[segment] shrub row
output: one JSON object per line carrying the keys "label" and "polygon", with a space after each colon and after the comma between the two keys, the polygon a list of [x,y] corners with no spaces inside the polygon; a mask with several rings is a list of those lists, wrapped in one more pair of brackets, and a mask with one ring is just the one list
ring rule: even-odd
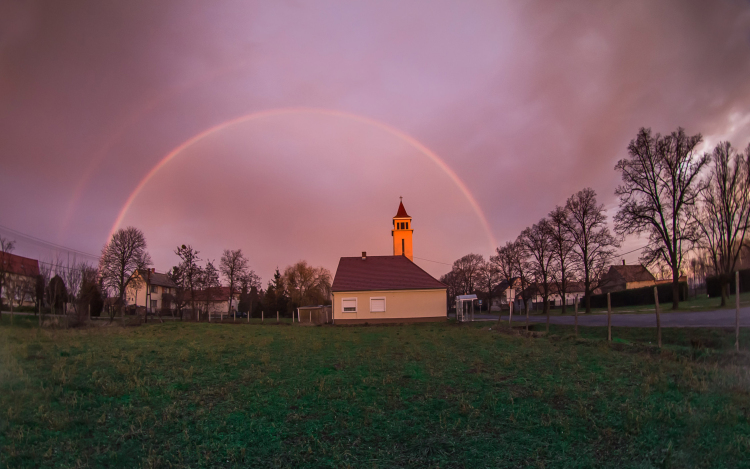
{"label": "shrub row", "polygon": [[[706,278],[706,286],[709,297],[721,297],[721,290],[720,279],[715,276]],[[744,270],[740,270],[740,288],[741,292],[745,292],[750,291],[750,269],[746,269]],[[730,294],[735,294],[735,276],[732,274],[730,284]]]}
{"label": "shrub row", "polygon": [[[630,306],[647,305],[654,304],[654,297],[653,286],[640,288],[611,292],[611,303],[613,308],[617,307]],[[673,296],[672,283],[657,285],[660,304],[669,303],[673,302]],[[607,294],[591,295],[591,306],[594,308],[607,308]],[[679,287],[680,297],[680,301],[684,301],[687,297],[688,291],[688,287],[686,282],[680,282]]]}

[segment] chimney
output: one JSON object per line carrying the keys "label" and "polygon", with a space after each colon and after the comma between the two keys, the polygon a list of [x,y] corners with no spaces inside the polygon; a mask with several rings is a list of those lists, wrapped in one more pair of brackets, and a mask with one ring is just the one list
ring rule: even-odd
{"label": "chimney", "polygon": [[625,266],[626,264],[625,259],[622,260],[622,265]]}
{"label": "chimney", "polygon": [[362,253],[362,260],[366,260],[366,253],[364,250]]}

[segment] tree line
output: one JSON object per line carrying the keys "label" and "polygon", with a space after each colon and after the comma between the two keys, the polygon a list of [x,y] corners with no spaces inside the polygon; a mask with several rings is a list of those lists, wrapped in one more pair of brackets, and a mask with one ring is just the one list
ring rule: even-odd
{"label": "tree line", "polygon": [[[259,315],[261,311],[272,313],[277,311],[284,315],[290,315],[296,307],[330,303],[331,274],[326,268],[310,266],[304,259],[286,268],[282,275],[277,268],[273,278],[269,281],[266,288],[262,288],[261,279],[250,267],[250,262],[241,249],[225,249],[218,264],[212,259],[201,259],[199,250],[190,245],[180,245],[173,251],[180,261],[167,272],[168,277],[176,285],[175,293],[162,298],[169,304],[169,309],[182,316],[185,309],[197,313],[199,318],[210,314],[209,307],[215,297],[210,294],[224,287],[229,291],[227,313],[231,314],[234,306],[239,312]],[[152,263],[143,233],[138,228],[128,227],[117,231],[103,249],[98,271],[103,287],[114,295],[118,305],[125,305],[127,288],[139,289],[144,279],[134,273],[147,270]],[[233,295],[239,293],[239,304],[235,305]]]}
{"label": "tree line", "polygon": [[[59,257],[49,262],[39,260],[39,272],[15,272],[10,266],[10,258],[15,248],[15,241],[0,237],[0,285],[4,302],[12,313],[15,306],[30,301],[34,301],[34,310],[40,313],[65,314],[70,325],[85,321],[90,316],[99,316],[104,310],[113,318],[127,306],[128,289],[139,290],[145,286],[144,275],[152,264],[144,233],[135,227],[126,227],[116,231],[103,249],[97,266],[84,262],[63,262]],[[261,279],[250,267],[250,262],[241,249],[225,249],[218,263],[214,260],[201,258],[199,251],[190,245],[180,245],[174,251],[179,261],[166,274],[175,285],[173,293],[161,295],[163,308],[182,317],[185,311],[192,311],[200,319],[209,314],[211,303],[227,292],[227,313],[238,312],[260,316],[261,311],[271,314],[277,312],[288,317],[299,306],[330,304],[331,274],[326,268],[310,266],[304,259],[287,267],[281,273],[278,268],[266,287],[262,288]],[[39,323],[43,321],[43,314],[39,314]],[[237,293],[239,297],[236,305],[234,297]]]}
{"label": "tree line", "polygon": [[590,299],[594,291],[603,286],[604,276],[625,236],[638,235],[646,237],[649,243],[641,250],[640,262],[669,272],[672,282],[673,310],[679,307],[679,282],[689,253],[696,252],[710,260],[709,273],[717,276],[722,286],[721,306],[726,304],[731,276],[737,268],[742,251],[750,248],[747,233],[750,223],[750,145],[738,152],[729,142],[719,142],[711,153],[700,154],[697,148],[703,140],[700,134],[688,135],[681,127],[666,136],[642,127],[627,148],[628,156],[618,161],[614,169],[620,173],[622,182],[615,190],[619,205],[614,221],[614,233],[610,230],[603,204],[598,204],[594,189],[586,188],[570,196],[564,205],[557,206],[537,223],[524,229],[516,239],[496,248],[495,253],[486,260],[479,254],[469,254],[455,261],[450,272],[440,278],[448,285],[449,301],[458,294],[479,293],[491,304],[497,285],[520,286],[519,294],[527,309],[531,299],[538,294],[542,297],[544,313],[549,315],[549,298],[552,291],[561,296],[562,313],[566,312],[566,296],[573,281],[582,284],[583,300],[587,313],[591,308]]}

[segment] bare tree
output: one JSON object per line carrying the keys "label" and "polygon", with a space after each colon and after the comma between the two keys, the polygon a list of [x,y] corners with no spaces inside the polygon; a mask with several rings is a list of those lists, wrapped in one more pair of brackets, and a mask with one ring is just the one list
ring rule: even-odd
{"label": "bare tree", "polygon": [[[233,293],[242,280],[249,273],[249,265],[248,261],[244,256],[241,249],[235,250],[224,249],[220,264],[220,272],[226,279],[228,283],[230,292],[228,307],[228,314],[232,314],[232,307]],[[236,312],[235,317],[236,320]]]}
{"label": "bare tree", "polygon": [[66,313],[71,313],[78,319],[79,306],[78,301],[81,287],[83,279],[81,270],[75,260],[71,263],[69,262],[62,270],[62,277],[67,289],[67,301],[72,307],[72,311],[66,311]]}
{"label": "bare tree", "polygon": [[72,307],[68,309],[67,314],[73,317],[73,324],[83,323],[86,320],[88,311],[87,310],[88,304],[84,304],[81,294],[83,285],[87,283],[92,284],[96,284],[97,269],[85,262],[76,263],[75,260],[62,269],[63,274],[62,276],[67,288],[67,302]]}
{"label": "bare tree", "polygon": [[449,310],[453,307],[453,302],[454,298],[460,294],[461,285],[458,273],[454,269],[442,276],[438,279],[448,287],[446,292],[447,296],[446,300],[447,302],[447,306]]}
{"label": "bare tree", "polygon": [[537,224],[523,230],[519,237],[519,242],[524,252],[528,255],[531,274],[534,277],[537,288],[539,288],[543,299],[543,311],[547,318],[547,330],[549,330],[549,303],[550,283],[553,276],[553,262],[555,258],[555,253],[551,238],[552,227],[548,219],[542,219]]}
{"label": "bare tree", "polygon": [[711,171],[706,185],[701,192],[702,209],[697,216],[698,225],[702,234],[701,245],[708,251],[714,268],[721,285],[721,307],[726,305],[731,277],[737,266],[743,247],[743,242],[749,228],[750,218],[750,144],[744,153],[737,153],[728,142],[721,142],[714,149],[711,158]]}
{"label": "bare tree", "polygon": [[673,310],[679,307],[679,277],[684,256],[693,247],[699,235],[692,212],[701,189],[699,174],[709,161],[709,155],[694,155],[695,148],[702,140],[701,134],[687,136],[682,128],[665,136],[651,134],[651,129],[641,128],[637,136],[628,146],[629,157],[619,161],[614,169],[621,172],[623,182],[614,192],[620,197],[620,207],[615,219],[616,232],[620,234],[648,234],[649,244],[642,252],[641,261],[648,266],[662,259],[671,269],[673,289]]}
{"label": "bare tree", "polygon": [[331,279],[331,275],[329,271],[323,267],[314,267],[309,265],[306,261],[302,260],[286,268],[283,275],[283,280],[293,304],[299,306],[305,306],[325,303],[330,299]]}
{"label": "bare tree", "polygon": [[567,229],[569,213],[564,207],[557,206],[549,215],[550,240],[552,249],[554,253],[554,277],[558,292],[561,297],[561,314],[566,314],[566,296],[569,283],[573,280],[574,268],[572,264],[572,253],[574,245],[572,237],[570,233]]}
{"label": "bare tree", "polygon": [[[182,306],[189,301],[191,306],[191,314],[195,314],[196,310],[195,305],[195,293],[200,281],[202,270],[198,263],[200,259],[198,256],[199,252],[190,245],[182,245],[175,250],[175,254],[179,256],[181,261],[179,265],[173,268],[171,277],[177,286],[177,300]],[[182,318],[182,310],[179,305],[180,310]]]}
{"label": "bare tree", "polygon": [[566,206],[569,216],[566,223],[566,227],[573,241],[573,257],[577,263],[582,274],[584,283],[586,313],[590,313],[591,309],[590,297],[594,289],[598,287],[603,274],[615,255],[615,248],[619,247],[619,242],[611,233],[606,224],[606,218],[603,205],[597,205],[595,190],[586,188],[571,196],[567,201]]}
{"label": "bare tree", "polygon": [[453,264],[453,269],[457,274],[461,284],[461,294],[470,294],[475,291],[475,284],[478,279],[482,265],[484,264],[484,260],[482,256],[478,254],[468,254],[455,261]]}
{"label": "bare tree", "polygon": [[513,288],[514,281],[517,277],[517,269],[516,271],[517,262],[518,246],[513,242],[508,241],[504,246],[496,248],[496,254],[490,257],[490,261],[495,267],[501,280],[507,283],[509,289]]}
{"label": "bare tree", "polygon": [[[524,307],[528,315],[529,277],[528,258],[520,242],[517,238],[515,241],[509,241],[495,250],[495,255],[489,258],[496,268],[501,281],[506,282],[508,286],[506,292],[509,303],[513,302],[519,294],[524,301]],[[515,291],[515,285],[519,283],[520,291]]]}
{"label": "bare tree", "polygon": [[521,290],[521,298],[523,301],[526,318],[526,329],[528,332],[529,326],[529,313],[534,294],[533,281],[533,271],[530,254],[525,248],[520,236],[514,241],[518,251],[516,259],[517,263],[517,272]]}
{"label": "bare tree", "polygon": [[492,302],[494,291],[500,280],[500,275],[497,267],[489,260],[481,264],[477,277],[477,284],[480,285],[480,290],[486,291],[487,311],[491,313]]}
{"label": "bare tree", "polygon": [[145,269],[152,263],[148,253],[145,237],[139,229],[132,227],[127,227],[114,233],[111,240],[103,249],[99,264],[99,273],[103,286],[114,291],[120,307],[124,307],[124,302],[126,291],[131,282],[138,281],[139,276],[133,276],[137,271]]}
{"label": "bare tree", "polygon": [[[218,271],[214,265],[212,260],[207,260],[205,267],[200,270],[197,284],[202,291],[201,298],[203,300],[201,306],[202,312],[205,313],[208,320],[210,323],[211,317],[211,305],[214,300],[220,300],[220,288],[221,286]],[[230,297],[231,299],[232,292],[230,292]]]}

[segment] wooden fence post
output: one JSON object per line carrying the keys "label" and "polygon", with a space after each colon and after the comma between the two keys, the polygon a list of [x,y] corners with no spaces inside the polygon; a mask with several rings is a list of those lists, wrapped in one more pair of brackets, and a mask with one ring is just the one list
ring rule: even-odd
{"label": "wooden fence post", "polygon": [[607,314],[608,336],[608,341],[610,342],[612,341],[611,324],[611,297],[610,293],[607,293],[607,307],[608,311]]}
{"label": "wooden fence post", "polygon": [[279,312],[277,309],[277,323],[279,323]]}
{"label": "wooden fence post", "polygon": [[575,332],[576,338],[578,335],[578,295],[575,296],[574,305],[575,325]]}
{"label": "wooden fence post", "polygon": [[514,302],[509,302],[509,326],[512,327],[512,322],[513,306]]}
{"label": "wooden fence post", "polygon": [[262,318],[262,324],[264,321],[264,312],[262,309],[262,316],[261,320]]}
{"label": "wooden fence post", "polygon": [[655,309],[657,325],[657,337],[658,347],[661,348],[662,346],[662,336],[661,331],[660,314],[660,310],[658,292],[658,288],[654,286]]}
{"label": "wooden fence post", "polygon": [[740,350],[739,345],[740,319],[740,278],[739,271],[736,271],[735,277],[736,289],[735,287],[736,305],[736,313],[735,336],[735,346],[737,353]]}

